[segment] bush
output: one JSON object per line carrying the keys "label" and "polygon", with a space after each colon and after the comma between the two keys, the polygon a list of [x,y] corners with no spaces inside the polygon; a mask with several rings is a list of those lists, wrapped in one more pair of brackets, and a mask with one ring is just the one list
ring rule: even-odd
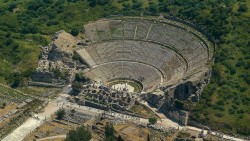
{"label": "bush", "polygon": [[13,2],[8,6],[8,9],[10,12],[15,8],[17,7],[17,4]]}
{"label": "bush", "polygon": [[247,5],[245,3],[241,3],[239,6],[238,11],[241,12],[246,12],[248,9]]}
{"label": "bush", "polygon": [[79,82],[75,82],[72,84],[72,88],[74,92],[74,95],[78,95],[81,90],[82,90],[83,86],[82,87],[83,84]]}
{"label": "bush", "polygon": [[71,28],[70,34],[74,36],[77,36],[79,33],[79,29],[77,28],[73,28],[72,30]]}
{"label": "bush", "polygon": [[174,102],[175,107],[181,110],[183,109],[184,103],[183,102],[179,100],[175,100],[175,104]]}
{"label": "bush", "polygon": [[59,109],[56,114],[57,116],[57,118],[55,119],[62,120],[65,115],[65,110],[63,109]]}
{"label": "bush", "polygon": [[117,139],[117,141],[124,141],[124,139],[119,135]]}
{"label": "bush", "polygon": [[13,88],[17,88],[19,86],[22,79],[21,76],[22,75],[18,73],[14,73],[11,79],[10,79],[12,82],[11,87]]}
{"label": "bush", "polygon": [[4,104],[3,102],[1,108],[4,109],[6,105],[5,101]]}
{"label": "bush", "polygon": [[215,103],[218,105],[225,105],[225,100],[220,100]]}
{"label": "bush", "polygon": [[239,59],[236,64],[236,65],[234,66],[239,67],[245,66],[245,61],[244,63],[243,59]]}
{"label": "bush", "polygon": [[115,134],[115,130],[113,126],[113,124],[109,123],[105,126],[105,137],[104,141],[115,141],[115,137],[116,139]]}
{"label": "bush", "polygon": [[54,19],[47,21],[47,25],[46,23],[47,26],[58,25],[59,23],[59,21],[55,19]]}
{"label": "bush", "polygon": [[232,107],[234,110],[238,109],[238,106],[234,104],[233,103]]}
{"label": "bush", "polygon": [[77,73],[75,77],[75,81],[84,83],[89,81],[90,79],[86,77],[83,76],[83,73]]}
{"label": "bush", "polygon": [[236,69],[232,68],[230,70],[230,74],[233,75],[236,73]]}
{"label": "bush", "polygon": [[225,115],[222,113],[216,113],[215,116],[219,117],[223,117]]}
{"label": "bush", "polygon": [[246,127],[248,126],[242,126],[244,127],[240,126],[242,127],[237,128],[237,133],[245,135],[249,135],[250,133],[250,128]]}
{"label": "bush", "polygon": [[151,124],[155,124],[157,121],[157,119],[155,118],[149,118],[149,123]]}
{"label": "bush", "polygon": [[235,114],[235,110],[233,109],[229,109],[228,112],[230,114]]}
{"label": "bush", "polygon": [[70,133],[67,133],[67,137],[66,137],[65,141],[89,141],[92,137],[91,132],[87,130],[84,126],[80,126],[82,127],[78,127],[76,130],[72,130],[68,132]]}

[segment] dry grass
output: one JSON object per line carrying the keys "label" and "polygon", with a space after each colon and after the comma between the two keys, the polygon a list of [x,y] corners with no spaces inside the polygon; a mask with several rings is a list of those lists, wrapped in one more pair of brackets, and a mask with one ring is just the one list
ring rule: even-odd
{"label": "dry grass", "polygon": [[[10,111],[16,109],[17,105],[15,104],[11,104],[13,105],[7,105],[4,109],[0,109],[0,117],[1,117],[6,114]],[[5,126],[11,122],[11,118],[12,119],[18,115],[13,114],[15,115],[12,115],[5,120],[1,122],[0,123],[0,128],[4,127]]]}
{"label": "dry grass", "polygon": [[127,141],[131,140],[136,141],[143,141],[147,140],[147,138],[149,133],[149,129],[147,128],[142,128],[138,127],[131,123],[131,124],[114,125],[114,127],[118,135],[120,135]]}
{"label": "dry grass", "polygon": [[[36,131],[32,133],[26,138],[25,137],[25,141],[30,141],[34,139],[36,139],[35,135],[40,132],[42,132],[46,134],[46,137],[60,135],[56,133],[55,130],[59,128],[64,130],[63,131],[61,134],[62,136],[62,134],[66,134],[68,131],[73,129],[73,127],[62,124],[55,122],[46,122],[43,124],[39,127],[38,127]],[[55,141],[60,141],[64,139],[62,139],[52,139]]]}
{"label": "dry grass", "polygon": [[0,117],[1,117],[6,114],[10,111],[16,109],[17,105],[15,104],[8,104],[10,105],[6,105],[4,109],[1,109],[0,107]]}
{"label": "dry grass", "polygon": [[158,119],[159,118],[155,113],[154,114],[152,110],[147,107],[143,105],[134,105],[130,110],[133,112],[138,114],[144,117],[145,118],[149,118],[153,117]]}

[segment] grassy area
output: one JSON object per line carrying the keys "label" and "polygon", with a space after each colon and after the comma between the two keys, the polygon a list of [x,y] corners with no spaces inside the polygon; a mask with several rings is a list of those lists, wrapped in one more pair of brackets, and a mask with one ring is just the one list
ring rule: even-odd
{"label": "grassy area", "polygon": [[155,118],[159,119],[159,117],[150,109],[144,105],[140,105],[142,104],[138,105],[135,105],[130,108],[131,111],[144,117],[145,118]]}
{"label": "grassy area", "polygon": [[40,97],[47,97],[52,98],[58,95],[62,90],[58,88],[49,88],[37,87],[27,86],[25,87],[21,87],[17,89],[27,94]]}
{"label": "grassy area", "polygon": [[28,99],[28,96],[24,95],[21,93],[15,90],[8,87],[2,86],[0,84],[0,105],[4,103],[8,103],[13,102],[20,103],[25,100]]}

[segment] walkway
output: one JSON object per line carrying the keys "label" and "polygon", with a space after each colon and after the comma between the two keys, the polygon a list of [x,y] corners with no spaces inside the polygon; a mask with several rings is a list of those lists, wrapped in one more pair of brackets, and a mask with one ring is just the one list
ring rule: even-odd
{"label": "walkway", "polygon": [[11,133],[2,140],[3,141],[22,141],[26,136],[32,132],[43,123],[44,120],[49,117],[59,109],[59,106],[53,101],[54,102],[50,102],[45,108],[44,112],[38,114],[34,114],[33,117],[31,117],[25,122]]}
{"label": "walkway", "polygon": [[55,135],[57,136],[53,136],[44,138],[36,139],[36,141],[50,140],[61,138],[66,138],[66,135]]}

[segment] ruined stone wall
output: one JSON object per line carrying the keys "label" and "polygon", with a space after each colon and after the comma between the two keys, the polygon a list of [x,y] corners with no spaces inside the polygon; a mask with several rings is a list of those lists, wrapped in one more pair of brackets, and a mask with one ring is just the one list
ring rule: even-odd
{"label": "ruined stone wall", "polygon": [[168,102],[167,102],[165,103],[164,103],[160,109],[160,111],[161,111],[169,118],[183,125],[187,125],[188,123],[188,112],[186,111],[180,110],[174,107],[174,105]]}
{"label": "ruined stone wall", "polygon": [[[52,38],[52,43],[44,47],[41,47],[41,57],[39,61],[38,66],[35,72],[33,73],[32,78],[33,83],[32,81],[30,84],[45,86],[61,85],[63,84],[70,83],[74,80],[76,71],[76,62],[72,59],[73,55],[74,49],[77,43],[77,39],[68,33],[64,31],[59,31],[55,33],[55,34]],[[55,71],[57,71],[57,73],[61,73],[62,75],[66,75],[65,77],[61,78],[57,76],[54,75]],[[39,83],[37,82],[41,82],[41,84]],[[49,84],[44,84],[47,83]]]}
{"label": "ruined stone wall", "polygon": [[109,109],[110,108],[105,105],[98,104],[87,100],[84,100],[84,103],[83,101],[79,101],[78,104],[80,105],[92,107],[94,108],[103,110],[108,111]]}

